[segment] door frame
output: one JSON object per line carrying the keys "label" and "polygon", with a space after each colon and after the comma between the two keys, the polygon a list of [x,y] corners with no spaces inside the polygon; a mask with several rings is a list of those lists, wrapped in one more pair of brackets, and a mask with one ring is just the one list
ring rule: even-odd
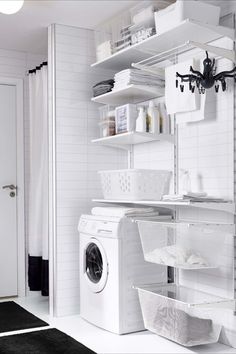
{"label": "door frame", "polygon": [[4,77],[0,76],[0,85],[11,85],[16,87],[16,138],[17,142],[16,161],[16,172],[17,196],[16,200],[17,214],[17,257],[18,255],[17,264],[17,282],[18,296],[25,296],[26,292],[26,251],[25,244],[26,246],[25,233],[25,215],[24,208],[25,210],[24,188],[25,188],[24,181],[24,121],[23,98],[23,79],[15,78]]}

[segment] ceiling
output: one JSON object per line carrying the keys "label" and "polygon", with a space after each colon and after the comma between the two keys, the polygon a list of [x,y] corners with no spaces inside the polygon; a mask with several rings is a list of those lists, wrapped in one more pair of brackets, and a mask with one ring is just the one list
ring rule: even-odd
{"label": "ceiling", "polygon": [[51,24],[55,23],[86,28],[93,28],[100,23],[129,7],[137,3],[137,1],[131,1],[123,0],[115,1],[111,0],[103,1],[59,0],[25,0],[24,6],[18,13],[11,15],[0,14],[0,48],[34,53],[45,54],[47,51],[47,27]]}

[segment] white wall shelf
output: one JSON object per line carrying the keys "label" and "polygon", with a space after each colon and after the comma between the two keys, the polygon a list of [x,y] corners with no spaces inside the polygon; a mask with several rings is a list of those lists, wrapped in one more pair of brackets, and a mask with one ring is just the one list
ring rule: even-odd
{"label": "white wall shelf", "polygon": [[146,205],[160,207],[164,208],[171,209],[178,207],[193,207],[207,209],[216,210],[225,212],[233,214],[235,214],[235,204],[231,202],[208,203],[206,202],[193,202],[187,201],[181,202],[177,202],[155,201],[147,201],[141,200],[143,201],[123,200],[113,200],[97,199],[93,199],[93,202],[99,203],[116,204],[133,204]]}
{"label": "white wall shelf", "polygon": [[155,141],[167,141],[171,143],[174,143],[174,137],[173,135],[165,134],[154,134],[150,133],[132,132],[126,132],[128,133],[124,133],[111,136],[92,140],[92,143],[94,143],[98,145],[102,145],[129,150],[130,150],[131,146],[133,145],[150,142]]}
{"label": "white wall shelf", "polygon": [[93,98],[92,97],[92,101],[98,103],[116,105],[120,105],[128,103],[132,103],[136,104],[142,102],[150,100],[154,98],[160,97],[164,96],[164,88],[160,87],[147,86],[137,85],[133,85],[133,84],[121,89],[112,91],[102,95],[97,96]]}
{"label": "white wall shelf", "polygon": [[92,67],[101,67],[114,70],[122,70],[130,66],[133,62],[137,62],[146,59],[152,55],[168,51],[169,49],[177,47],[188,41],[198,42],[203,44],[208,43],[223,37],[227,37],[234,40],[234,30],[223,26],[216,26],[200,23],[196,21],[185,20],[168,31],[159,35],[157,34],[141,42],[120,51],[107,58],[92,64]]}

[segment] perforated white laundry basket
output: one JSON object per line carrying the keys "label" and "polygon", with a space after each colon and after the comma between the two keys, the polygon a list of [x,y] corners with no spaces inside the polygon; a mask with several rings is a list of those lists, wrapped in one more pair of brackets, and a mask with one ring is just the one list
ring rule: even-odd
{"label": "perforated white laundry basket", "polygon": [[169,190],[170,181],[171,175],[171,171],[161,170],[155,170],[133,169],[126,169],[122,170],[117,170],[99,171],[102,187],[104,198],[110,200],[161,200],[164,194],[168,194]]}
{"label": "perforated white laundry basket", "polygon": [[136,287],[138,290],[139,297],[145,328],[155,333],[185,346],[192,346],[213,343],[218,341],[222,326],[216,323],[212,320],[215,310],[214,305],[227,301],[227,299],[222,298],[196,290],[173,284],[165,285],[145,285],[140,287]]}

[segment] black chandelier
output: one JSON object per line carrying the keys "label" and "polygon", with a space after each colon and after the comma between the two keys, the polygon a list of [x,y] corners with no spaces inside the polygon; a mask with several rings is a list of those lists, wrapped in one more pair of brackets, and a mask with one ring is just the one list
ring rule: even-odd
{"label": "black chandelier", "polygon": [[181,92],[184,92],[184,84],[179,84],[178,77],[181,83],[188,82],[189,84],[189,89],[193,94],[195,91],[196,86],[200,94],[204,94],[206,89],[212,88],[215,84],[215,91],[218,92],[221,83],[222,91],[226,91],[227,86],[225,78],[234,78],[236,83],[236,67],[229,71],[224,71],[220,73],[216,74],[215,59],[211,60],[208,55],[208,53],[206,50],[206,59],[204,59],[203,64],[204,67],[203,74],[200,71],[194,70],[192,66],[190,66],[190,70],[191,74],[182,75],[176,72],[176,88],[179,87]]}

